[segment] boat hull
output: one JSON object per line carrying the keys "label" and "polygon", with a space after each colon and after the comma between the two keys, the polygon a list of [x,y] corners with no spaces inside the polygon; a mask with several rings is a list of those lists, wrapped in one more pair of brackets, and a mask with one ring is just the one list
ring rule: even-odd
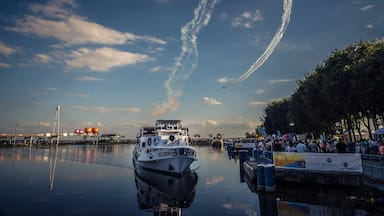
{"label": "boat hull", "polygon": [[165,158],[161,158],[150,160],[141,160],[137,157],[135,156],[133,157],[133,161],[135,168],[141,168],[149,170],[152,170],[174,174],[182,174],[190,170],[190,165],[196,160],[195,157],[186,155],[176,155],[178,156],[173,156]]}

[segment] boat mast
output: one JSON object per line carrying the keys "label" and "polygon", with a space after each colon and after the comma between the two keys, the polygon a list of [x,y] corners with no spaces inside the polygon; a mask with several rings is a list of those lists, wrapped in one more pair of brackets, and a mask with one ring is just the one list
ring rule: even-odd
{"label": "boat mast", "polygon": [[60,129],[60,105],[57,105],[56,109],[55,120],[53,125],[52,136],[54,133],[56,128],[57,131],[56,132],[57,137],[56,141],[56,145],[59,145]]}
{"label": "boat mast", "polygon": [[56,167],[58,151],[59,142],[60,132],[60,105],[57,105],[56,110],[55,119],[52,132],[52,136],[55,131],[55,129],[57,129],[56,133],[57,137],[54,155],[53,157],[52,151],[52,147],[50,148],[49,161],[49,175],[50,179],[49,186],[49,190],[53,190],[54,180]]}

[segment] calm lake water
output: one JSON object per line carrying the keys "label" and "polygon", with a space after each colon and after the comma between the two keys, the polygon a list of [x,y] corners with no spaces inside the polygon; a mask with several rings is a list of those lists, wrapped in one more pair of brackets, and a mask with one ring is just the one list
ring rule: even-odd
{"label": "calm lake water", "polygon": [[384,196],[368,188],[354,187],[334,187],[314,185],[288,184],[278,184],[275,192],[271,193],[254,192],[254,185],[248,181],[247,176],[243,176],[237,159],[229,157],[226,151],[209,147],[197,147],[199,160],[199,168],[181,178],[175,178],[155,173],[147,172],[140,173],[140,177],[135,174],[132,163],[132,155],[133,145],[93,145],[91,146],[61,146],[57,149],[43,148],[30,150],[22,147],[12,148],[0,148],[0,216],[8,215],[159,215],[163,211],[173,212],[172,216],[180,213],[184,215],[293,215],[384,215],[384,209],[382,204],[373,204],[369,201],[371,197],[379,198]]}

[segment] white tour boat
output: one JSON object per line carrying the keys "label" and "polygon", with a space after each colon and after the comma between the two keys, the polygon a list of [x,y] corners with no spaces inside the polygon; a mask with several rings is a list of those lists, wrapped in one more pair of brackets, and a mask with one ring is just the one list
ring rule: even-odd
{"label": "white tour boat", "polygon": [[190,166],[197,158],[196,152],[194,148],[190,146],[190,140],[188,128],[183,128],[180,120],[157,120],[154,127],[144,127],[140,129],[140,133],[138,135],[138,140],[133,152],[133,163],[136,168],[141,168],[177,174],[182,174],[190,169]]}

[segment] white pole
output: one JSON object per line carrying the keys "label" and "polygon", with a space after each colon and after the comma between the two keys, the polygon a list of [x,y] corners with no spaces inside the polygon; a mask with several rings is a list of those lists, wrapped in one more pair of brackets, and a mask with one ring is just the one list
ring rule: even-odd
{"label": "white pole", "polygon": [[59,145],[60,129],[60,105],[57,105],[56,113],[57,121],[57,145]]}

